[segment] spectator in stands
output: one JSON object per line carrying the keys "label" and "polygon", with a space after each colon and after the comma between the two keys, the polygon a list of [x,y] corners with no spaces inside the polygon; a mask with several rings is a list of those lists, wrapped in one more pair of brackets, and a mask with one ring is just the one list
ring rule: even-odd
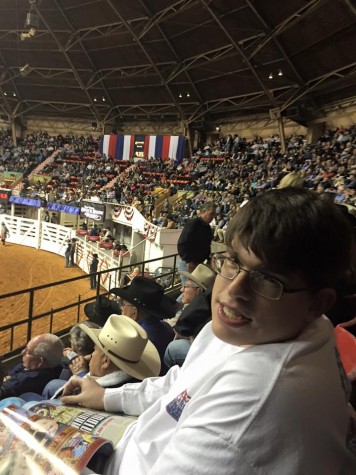
{"label": "spectator in stands", "polygon": [[[185,272],[183,273],[187,279],[181,290],[182,294],[181,302],[184,306],[183,311],[187,309],[190,305],[198,296],[200,294],[212,288],[215,280],[216,274],[210,267],[200,263],[192,273]],[[173,326],[175,333],[175,339],[167,346],[164,357],[164,363],[169,368],[177,364],[181,367],[190,348],[192,340],[190,338],[190,334],[188,337],[179,333],[175,325],[183,313],[182,311]],[[169,323],[172,324],[171,320]]]}
{"label": "spectator in stands", "polygon": [[116,302],[104,296],[99,295],[96,301],[89,303],[84,306],[84,312],[87,317],[90,321],[95,323],[101,327],[104,326],[108,318],[112,314],[122,314],[120,305]]}
{"label": "spectator in stands", "polygon": [[122,286],[125,286],[129,284],[133,279],[141,274],[140,268],[139,267],[135,267],[132,271],[133,272],[127,273],[125,274],[122,281]]}
{"label": "spectator in stands", "polygon": [[137,276],[132,280],[131,284],[125,287],[110,289],[110,293],[114,294],[122,299],[121,309],[123,314],[137,321],[147,333],[150,341],[154,344],[157,349],[161,359],[161,370],[160,375],[166,374],[167,369],[163,362],[164,355],[167,345],[174,339],[174,333],[172,327],[161,320],[175,316],[175,305],[169,298],[165,296],[163,287],[156,282],[141,276]]}
{"label": "spectator in stands", "polygon": [[[27,401],[46,399],[50,398],[55,394],[58,389],[62,387],[69,378],[74,375],[81,377],[85,376],[89,370],[90,355],[94,352],[94,345],[92,341],[82,329],[80,324],[76,324],[71,328],[69,337],[70,347],[64,348],[62,362],[64,367],[58,379],[53,379],[49,381],[43,390],[42,395],[39,395],[33,392],[22,393],[21,398]],[[86,320],[85,325],[91,328],[100,328],[99,326],[92,322]]]}
{"label": "spectator in stands", "polygon": [[320,198],[318,194],[304,189],[286,188],[264,193],[250,200],[233,219],[226,234],[227,254],[218,256],[214,261],[217,273],[212,296],[212,324],[207,324],[195,340],[182,368],[173,367],[165,378],[147,379],[143,384],[128,385],[112,391],[105,390],[93,382],[71,378],[61,402],[141,416],[136,423],[127,430],[108,466],[107,473],[170,473],[188,473],[197,466],[200,473],[285,473],[296,475],[303,473],[354,473],[355,458],[347,444],[350,425],[348,383],[335,350],[334,330],[329,320],[322,315],[335,303],[338,291],[346,285],[350,276],[349,267],[355,242],[351,227],[336,205]]}
{"label": "spectator in stands", "polygon": [[59,222],[57,215],[54,213],[52,213],[51,218],[51,223],[56,224],[60,223]]}
{"label": "spectator in stands", "polygon": [[[116,388],[128,383],[140,381],[148,377],[157,376],[160,370],[160,359],[156,348],[148,339],[147,334],[139,324],[126,316],[114,314],[108,318],[103,328],[94,328],[84,323],[78,325],[81,331],[88,336],[92,343],[93,350],[89,359],[89,370],[75,373],[77,377],[93,379],[104,388]],[[29,393],[22,396],[25,401],[38,400],[60,397],[65,384],[65,380],[54,380],[48,383],[41,396]]]}
{"label": "spectator in stands", "polygon": [[[211,250],[211,243],[213,236],[213,232],[210,226],[211,221],[214,219],[216,206],[213,202],[205,202],[200,209],[200,216],[188,222],[184,227],[177,243],[178,253],[180,257],[179,270],[184,271],[192,272],[200,262],[202,263],[209,258]],[[185,278],[182,278],[182,283],[185,283]]]}
{"label": "spectator in stands", "polygon": [[91,228],[89,232],[89,236],[99,236],[100,232],[100,230],[97,225],[98,224],[94,223],[92,228]]}
{"label": "spectator in stands", "polygon": [[41,394],[46,384],[54,378],[58,378],[63,368],[61,364],[63,353],[63,345],[60,339],[56,335],[50,334],[41,334],[31,339],[22,353],[22,363],[15,366],[8,371],[8,375],[2,384],[0,390],[0,400],[12,396],[17,396],[29,391]]}
{"label": "spectator in stands", "polygon": [[[79,323],[72,327],[70,331],[69,336],[70,347],[64,348],[64,355],[70,362],[75,358],[82,356],[83,357],[92,353],[94,349],[94,346],[92,341]],[[88,321],[84,324],[91,328],[98,328],[98,325],[92,322]]]}

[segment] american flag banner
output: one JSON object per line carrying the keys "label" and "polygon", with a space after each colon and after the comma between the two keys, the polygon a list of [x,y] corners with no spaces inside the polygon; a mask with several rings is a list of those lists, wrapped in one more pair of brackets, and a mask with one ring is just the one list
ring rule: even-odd
{"label": "american flag banner", "polygon": [[148,158],[162,158],[163,160],[172,159],[179,162],[184,158],[185,146],[185,137],[182,135],[177,136],[165,135],[147,136],[141,135],[116,135],[115,134],[102,136],[99,143],[99,149],[100,153],[105,154],[117,160],[127,160],[131,158],[147,159]]}

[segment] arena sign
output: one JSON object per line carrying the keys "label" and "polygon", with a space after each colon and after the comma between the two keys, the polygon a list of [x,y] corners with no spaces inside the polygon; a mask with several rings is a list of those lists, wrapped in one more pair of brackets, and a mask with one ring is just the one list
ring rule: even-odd
{"label": "arena sign", "polygon": [[105,205],[93,202],[83,202],[81,206],[80,213],[80,217],[83,218],[91,219],[95,221],[102,222],[105,220]]}
{"label": "arena sign", "polygon": [[4,213],[7,211],[7,207],[9,200],[10,195],[11,197],[11,190],[7,189],[1,189],[0,187],[0,214]]}

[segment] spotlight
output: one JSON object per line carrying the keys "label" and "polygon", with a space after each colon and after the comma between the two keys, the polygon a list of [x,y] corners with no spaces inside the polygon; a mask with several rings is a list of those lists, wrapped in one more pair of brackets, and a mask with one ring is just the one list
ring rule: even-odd
{"label": "spotlight", "polygon": [[102,102],[105,102],[106,101],[105,97],[102,97]]}
{"label": "spotlight", "polygon": [[23,42],[25,39],[31,38],[35,36],[37,32],[37,29],[35,27],[31,27],[27,33],[21,33],[20,37]]}
{"label": "spotlight", "polygon": [[12,93],[13,97],[17,97],[15,92]]}
{"label": "spotlight", "polygon": [[281,69],[278,71],[278,76],[283,76],[283,73]]}
{"label": "spotlight", "polygon": [[188,92],[187,91],[186,97],[189,98],[190,97],[190,93]]}
{"label": "spotlight", "polygon": [[218,126],[216,126],[216,131],[219,132],[220,132],[220,127]]}
{"label": "spotlight", "polygon": [[30,68],[29,64],[28,64],[24,65],[25,66],[19,68],[19,71],[20,75],[24,77],[31,73],[31,66]]}
{"label": "spotlight", "polygon": [[181,92],[180,94],[179,92],[179,96],[177,97],[182,98],[183,97]]}
{"label": "spotlight", "polygon": [[269,79],[273,79],[273,73],[271,72],[268,77]]}
{"label": "spotlight", "polygon": [[95,102],[97,102],[97,98],[94,97],[93,100]]}
{"label": "spotlight", "polygon": [[7,96],[7,92],[6,91],[2,94],[5,96]]}

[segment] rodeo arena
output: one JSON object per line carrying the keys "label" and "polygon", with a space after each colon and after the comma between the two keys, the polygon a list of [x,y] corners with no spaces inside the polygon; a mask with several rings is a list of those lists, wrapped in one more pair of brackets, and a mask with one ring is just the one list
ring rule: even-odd
{"label": "rodeo arena", "polygon": [[271,1],[253,0],[138,0],[1,0],[0,15],[0,474],[211,475],[356,475],[356,5],[350,0]]}

